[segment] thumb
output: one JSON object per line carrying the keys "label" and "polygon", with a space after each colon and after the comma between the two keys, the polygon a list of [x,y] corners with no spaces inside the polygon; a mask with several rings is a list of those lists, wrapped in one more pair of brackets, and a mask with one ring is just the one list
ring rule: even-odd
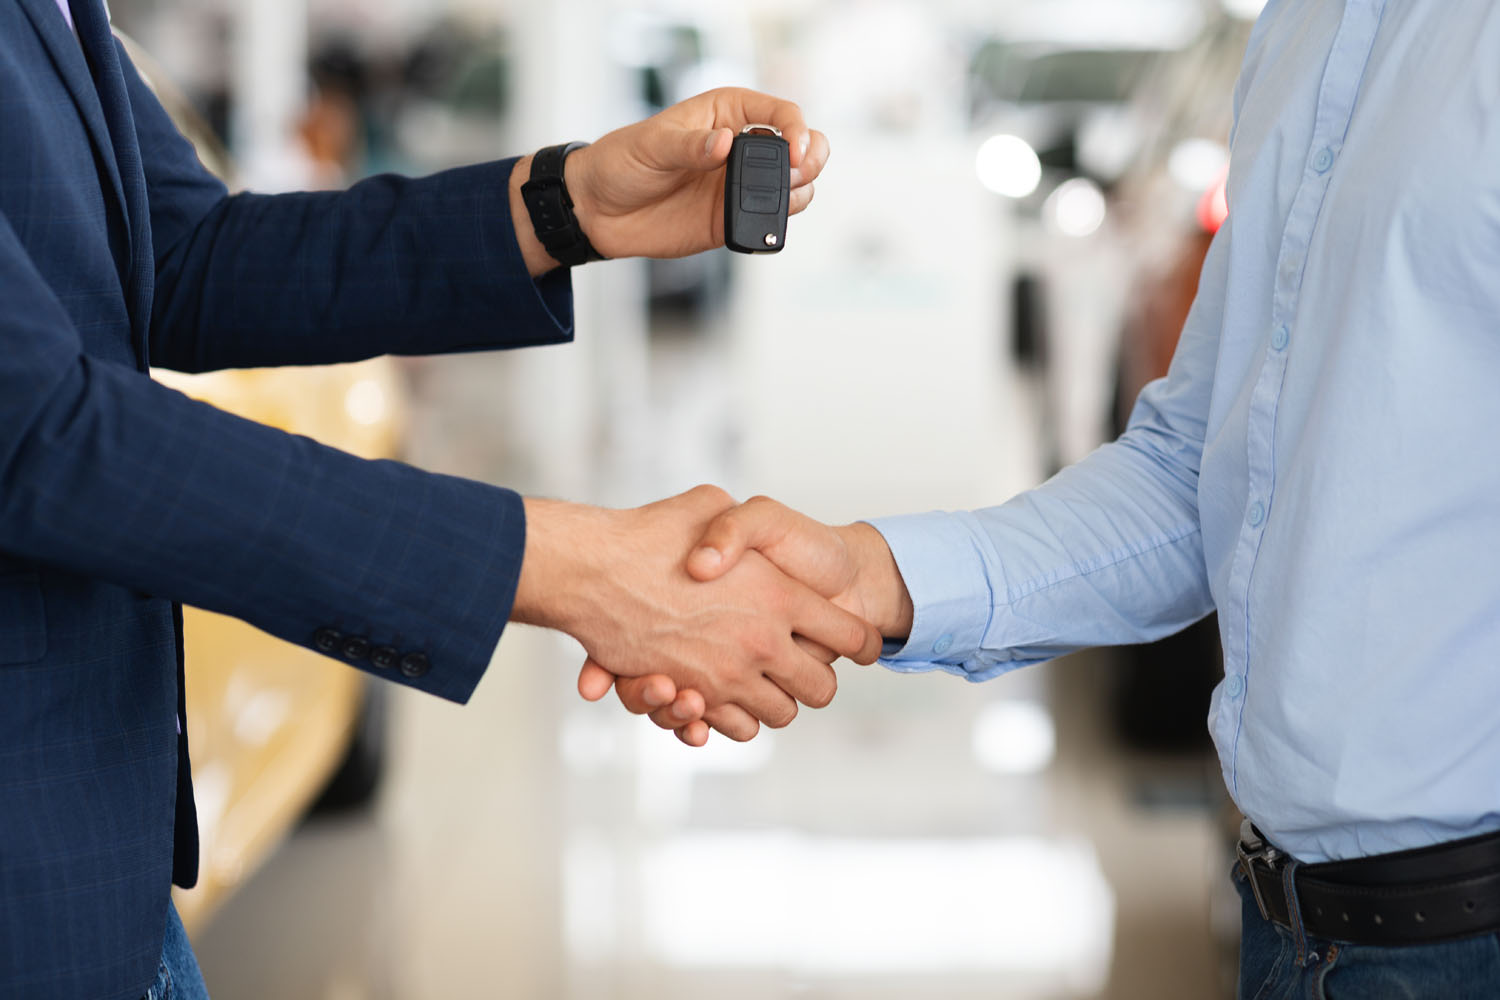
{"label": "thumb", "polygon": [[710,522],[699,541],[688,557],[687,568],[690,575],[705,583],[724,575],[738,563],[747,549],[755,549],[765,553],[785,539],[796,515],[788,508],[766,497],[755,497],[743,504],[724,512]]}
{"label": "thumb", "polygon": [[671,163],[666,165],[674,168],[706,171],[722,166],[728,157],[733,138],[733,131],[727,128],[712,129],[684,129],[669,146]]}
{"label": "thumb", "polygon": [[747,548],[754,547],[754,543],[747,534],[743,520],[737,513],[743,508],[735,508],[718,516],[705,528],[704,533],[687,558],[687,569],[690,575],[701,582],[712,581],[724,575],[739,562]]}

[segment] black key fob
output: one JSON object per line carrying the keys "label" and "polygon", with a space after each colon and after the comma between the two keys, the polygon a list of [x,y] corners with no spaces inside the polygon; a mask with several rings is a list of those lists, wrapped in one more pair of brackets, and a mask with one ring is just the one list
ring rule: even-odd
{"label": "black key fob", "polygon": [[784,245],[789,204],[790,180],[789,145],[781,136],[780,130],[768,125],[750,124],[734,139],[726,168],[724,211],[725,245],[731,250],[743,253],[772,253],[780,251]]}

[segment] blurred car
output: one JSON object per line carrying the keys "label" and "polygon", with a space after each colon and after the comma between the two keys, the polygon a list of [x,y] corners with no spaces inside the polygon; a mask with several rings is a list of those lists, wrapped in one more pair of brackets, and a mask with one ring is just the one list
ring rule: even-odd
{"label": "blurred car", "polygon": [[1139,156],[1119,181],[1112,202],[1122,241],[1131,248],[1131,293],[1120,322],[1116,401],[1113,418],[1116,430],[1121,429],[1142,386],[1165,373],[1197,287],[1198,276],[1210,242],[1228,213],[1225,191],[1229,154],[1228,137],[1232,122],[1232,90],[1248,40],[1251,20],[1226,13],[1210,22],[1192,45],[1162,67],[1139,91],[1140,118],[1152,122]]}
{"label": "blurred car", "polygon": [[1123,290],[1109,243],[1108,195],[1139,151],[1145,131],[1135,93],[1157,66],[1190,43],[1202,20],[1197,1],[1125,0],[1101,18],[1097,4],[1083,13],[1068,3],[1022,5],[972,48],[967,77],[969,132],[979,143],[974,167],[981,184],[1001,197],[1000,205],[1015,226],[1017,253],[1008,281],[1010,347],[1019,366],[1035,378],[1044,456],[1049,472],[1078,459],[1098,443],[1104,429],[1094,401],[1108,391],[1107,368],[1088,360],[1109,353],[1102,317],[1116,315]]}
{"label": "blurred car", "polygon": [[[201,846],[200,882],[193,890],[174,889],[174,901],[190,932],[199,927],[266,858],[315,803],[341,808],[368,802],[377,788],[384,754],[385,694],[381,683],[325,657],[278,640],[237,620],[185,607],[186,698]],[[156,380],[226,410],[367,457],[391,457],[397,452],[404,413],[403,387],[390,358],[356,364],[313,368],[226,371],[194,376],[154,369]],[[152,60],[127,38],[124,45],[181,130],[193,140],[204,163],[228,180],[231,168],[227,155],[185,99],[164,81]]]}
{"label": "blurred car", "polygon": [[[1209,20],[1199,37],[1144,84],[1137,98],[1153,126],[1134,165],[1120,180],[1114,201],[1121,243],[1131,249],[1131,294],[1121,315],[1111,420],[1114,434],[1123,431],[1141,388],[1166,373],[1196,292],[1203,262],[1214,235],[1227,216],[1226,186],[1233,86],[1248,40],[1253,12],[1240,5],[1240,14],[1228,9]],[[1216,619],[1212,616],[1161,642],[1126,648],[1116,679],[1114,714],[1118,731],[1129,744],[1146,748],[1175,750],[1207,748],[1206,720],[1211,693],[1223,672]]]}

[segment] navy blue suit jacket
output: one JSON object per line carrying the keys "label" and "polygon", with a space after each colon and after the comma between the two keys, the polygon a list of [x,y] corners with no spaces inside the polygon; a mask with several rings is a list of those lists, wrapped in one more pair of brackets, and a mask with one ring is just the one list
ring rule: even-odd
{"label": "navy blue suit jacket", "polygon": [[524,543],[523,509],[515,493],[387,462],[371,462],[229,415],[164,388],[147,376],[148,363],[183,370],[355,360],[384,353],[432,353],[564,341],[571,336],[571,294],[565,274],[533,282],[520,259],[508,211],[508,161],[420,179],[374,178],[338,195],[232,196],[204,170],[112,38],[101,0],[72,0],[81,47],[52,0],[0,0],[0,997],[136,999],[145,993],[159,961],[170,881],[194,881],[197,842],[185,749],[176,721],[182,705],[178,605],[183,602],[236,616],[288,641],[342,654],[329,629],[388,650],[382,669],[352,646],[356,666],[452,700],[469,697],[509,616]]}

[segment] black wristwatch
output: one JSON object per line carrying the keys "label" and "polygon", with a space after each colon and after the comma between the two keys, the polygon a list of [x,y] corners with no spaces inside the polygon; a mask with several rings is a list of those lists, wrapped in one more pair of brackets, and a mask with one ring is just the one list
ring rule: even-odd
{"label": "black wristwatch", "polygon": [[529,179],[521,185],[521,193],[537,237],[550,255],[560,263],[569,267],[606,258],[595,250],[579,226],[564,179],[563,167],[566,157],[572,152],[589,144],[581,142],[545,147],[535,153],[531,162]]}

